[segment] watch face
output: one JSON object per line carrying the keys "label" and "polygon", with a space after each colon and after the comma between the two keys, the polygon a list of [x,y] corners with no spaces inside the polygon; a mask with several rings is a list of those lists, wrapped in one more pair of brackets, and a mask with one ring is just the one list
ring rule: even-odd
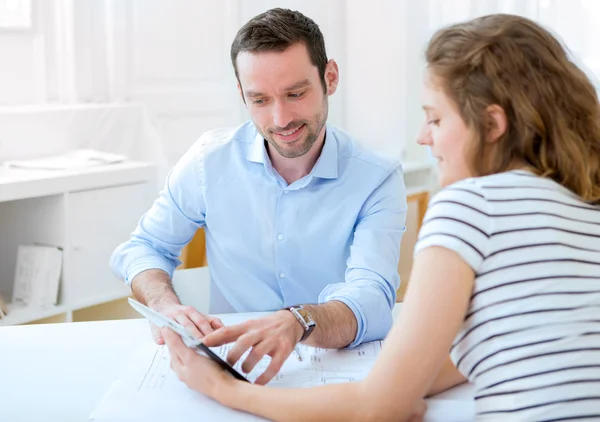
{"label": "watch face", "polygon": [[298,314],[301,316],[305,323],[307,327],[311,327],[316,325],[316,324],[309,312],[305,309],[303,308],[301,309],[297,309]]}
{"label": "watch face", "polygon": [[312,321],[312,319],[306,310],[302,308],[303,309],[297,309],[297,311],[302,317],[307,324]]}

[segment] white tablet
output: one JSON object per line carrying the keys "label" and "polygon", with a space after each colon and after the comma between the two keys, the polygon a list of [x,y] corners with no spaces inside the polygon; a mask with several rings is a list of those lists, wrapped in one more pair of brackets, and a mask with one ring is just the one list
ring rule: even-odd
{"label": "white tablet", "polygon": [[184,327],[173,320],[159,313],[131,298],[128,298],[129,304],[138,312],[152,323],[158,327],[165,327],[170,329],[179,335],[186,346],[195,350],[219,364],[219,365],[237,379],[249,382],[247,378],[245,377],[203,343],[201,339],[198,339],[191,335]]}

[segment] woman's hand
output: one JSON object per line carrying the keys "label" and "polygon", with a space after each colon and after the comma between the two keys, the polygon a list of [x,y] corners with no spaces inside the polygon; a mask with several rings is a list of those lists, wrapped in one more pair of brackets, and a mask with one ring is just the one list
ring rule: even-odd
{"label": "woman's hand", "polygon": [[233,386],[235,379],[232,377],[217,364],[206,357],[198,354],[184,344],[179,335],[166,328],[162,328],[161,333],[170,353],[170,366],[180,379],[190,388],[218,401],[223,397],[226,397],[227,388]]}
{"label": "woman's hand", "polygon": [[423,422],[424,420],[427,409],[427,405],[424,399],[421,399],[416,403],[412,414],[408,420],[407,422]]}

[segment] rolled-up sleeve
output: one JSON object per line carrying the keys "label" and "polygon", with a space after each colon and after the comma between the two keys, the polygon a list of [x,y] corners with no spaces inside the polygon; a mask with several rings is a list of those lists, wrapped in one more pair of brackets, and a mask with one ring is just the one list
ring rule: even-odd
{"label": "rolled-up sleeve", "polygon": [[128,241],[118,246],[111,256],[110,265],[115,274],[129,285],[135,276],[141,272],[150,269],[160,269],[172,276],[173,271],[180,263],[179,257],[182,249],[193,237],[197,229],[205,225],[205,208],[203,196],[203,173],[204,143],[202,137],[180,160],[169,174],[164,188],[149,210],[141,218],[137,227]]}
{"label": "rolled-up sleeve", "polygon": [[348,347],[355,347],[361,343],[381,339],[386,336],[393,323],[392,311],[396,298],[396,292],[400,284],[398,266],[401,239],[405,229],[407,205],[406,200],[406,193],[401,166],[399,163],[377,189],[369,196],[362,209],[356,225],[345,277],[345,282],[328,285],[320,294],[319,303],[335,300],[343,302],[354,312],[358,325],[357,336]]}

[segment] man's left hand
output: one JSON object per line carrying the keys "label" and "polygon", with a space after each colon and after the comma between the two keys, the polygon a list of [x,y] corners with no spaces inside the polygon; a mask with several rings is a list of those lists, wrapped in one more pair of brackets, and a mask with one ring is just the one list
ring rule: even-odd
{"label": "man's left hand", "polygon": [[203,341],[209,348],[233,342],[236,342],[228,354],[227,359],[230,364],[234,365],[248,349],[252,349],[242,364],[242,371],[248,374],[265,355],[271,356],[271,361],[266,370],[256,379],[255,383],[263,385],[269,382],[279,371],[285,361],[292,352],[296,344],[303,335],[303,327],[289,310],[282,310],[262,318],[248,321],[241,324],[224,327],[204,337]]}

